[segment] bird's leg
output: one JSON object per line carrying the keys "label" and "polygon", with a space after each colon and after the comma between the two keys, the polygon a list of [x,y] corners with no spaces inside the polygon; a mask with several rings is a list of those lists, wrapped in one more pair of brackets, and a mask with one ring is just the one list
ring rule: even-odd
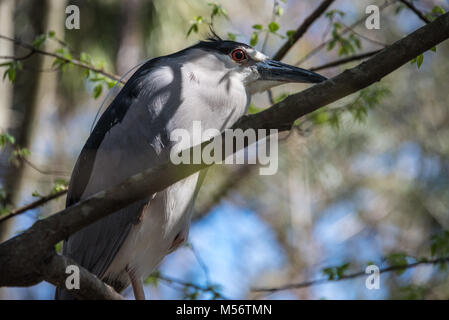
{"label": "bird's leg", "polygon": [[131,271],[127,270],[128,276],[130,277],[131,283],[133,290],[134,296],[136,300],[145,300],[145,295],[143,287],[143,283],[142,280],[135,276],[135,273]]}

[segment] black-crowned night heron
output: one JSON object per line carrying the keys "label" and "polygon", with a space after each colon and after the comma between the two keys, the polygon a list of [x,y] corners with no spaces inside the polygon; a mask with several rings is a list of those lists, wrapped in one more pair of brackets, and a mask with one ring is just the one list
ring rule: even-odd
{"label": "black-crowned night heron", "polygon": [[[171,147],[170,133],[176,129],[182,128],[191,131],[193,121],[201,121],[203,131],[212,128],[223,130],[233,125],[246,111],[252,94],[287,82],[319,83],[327,78],[309,71],[272,60],[246,44],[213,38],[173,54],[148,61],[135,72],[103,114],[88,139],[77,161],[71,178],[66,205],[71,206],[95,193],[119,183],[128,177],[158,163],[168,161]],[[180,246],[187,238],[190,224],[192,207],[205,173],[197,173],[146,199],[137,202],[108,216],[70,236],[64,243],[63,252],[120,292],[131,284],[136,299],[145,299],[142,280],[152,272],[166,255]],[[72,299],[68,290],[56,289],[56,299]]]}

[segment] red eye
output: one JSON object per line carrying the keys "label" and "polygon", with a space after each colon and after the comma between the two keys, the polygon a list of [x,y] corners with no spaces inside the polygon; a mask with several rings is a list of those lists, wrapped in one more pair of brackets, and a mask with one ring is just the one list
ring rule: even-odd
{"label": "red eye", "polygon": [[235,49],[231,54],[233,60],[237,62],[240,62],[246,59],[246,55],[245,52],[241,49]]}

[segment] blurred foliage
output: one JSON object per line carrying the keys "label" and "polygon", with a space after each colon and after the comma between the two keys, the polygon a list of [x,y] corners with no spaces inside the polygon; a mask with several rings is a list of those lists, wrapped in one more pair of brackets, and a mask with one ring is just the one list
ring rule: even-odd
{"label": "blurred foliage", "polygon": [[440,234],[437,234],[432,237],[431,242],[431,255],[437,257],[449,257],[449,231],[445,231]]}
{"label": "blurred foliage", "polygon": [[327,276],[328,280],[337,280],[342,278],[345,274],[350,265],[350,263],[344,263],[344,264],[340,266],[328,267],[323,269],[322,272],[323,274]]}

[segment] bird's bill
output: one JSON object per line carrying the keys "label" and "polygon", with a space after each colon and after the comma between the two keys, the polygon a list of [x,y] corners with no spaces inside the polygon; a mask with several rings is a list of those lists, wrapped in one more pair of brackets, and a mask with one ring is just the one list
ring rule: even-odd
{"label": "bird's bill", "polygon": [[283,63],[275,60],[268,59],[264,61],[257,63],[257,67],[261,80],[281,82],[311,83],[318,83],[327,80],[327,78],[318,74],[314,72],[310,71]]}

